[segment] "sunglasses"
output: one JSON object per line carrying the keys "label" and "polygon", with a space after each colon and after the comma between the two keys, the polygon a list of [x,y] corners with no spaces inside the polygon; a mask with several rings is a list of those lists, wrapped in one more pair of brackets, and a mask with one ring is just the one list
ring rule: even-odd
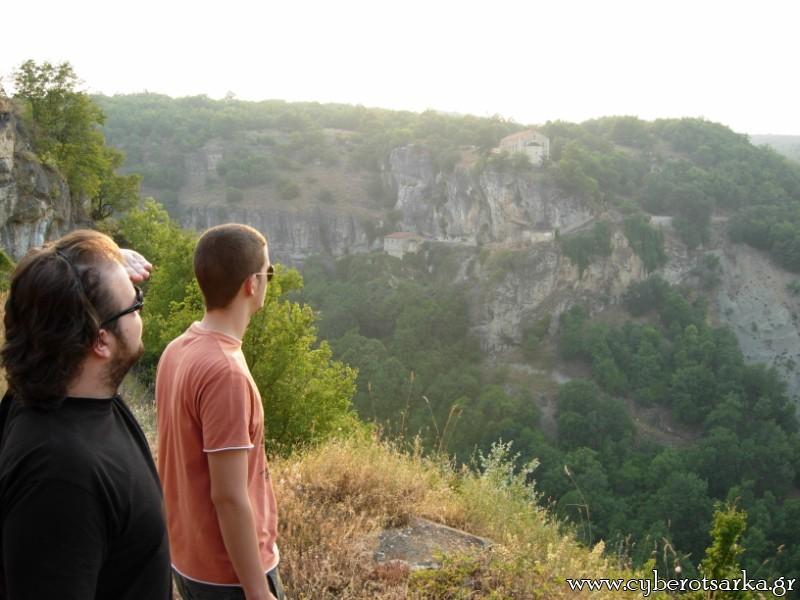
{"label": "sunglasses", "polygon": [[254,274],[258,277],[262,276],[266,276],[267,280],[267,283],[271,281],[274,275],[274,269],[273,265],[269,265],[265,273],[256,273]]}
{"label": "sunglasses", "polygon": [[136,296],[135,297],[135,302],[129,307],[112,316],[101,323],[100,328],[104,327],[110,323],[128,314],[142,310],[144,305],[143,291],[138,286],[134,286]]}

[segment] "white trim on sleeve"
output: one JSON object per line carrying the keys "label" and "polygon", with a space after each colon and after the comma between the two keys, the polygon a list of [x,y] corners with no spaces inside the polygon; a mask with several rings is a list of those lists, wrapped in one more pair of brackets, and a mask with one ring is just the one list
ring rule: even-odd
{"label": "white trim on sleeve", "polygon": [[243,449],[247,450],[252,449],[256,446],[252,445],[242,446],[226,447],[214,449],[203,449],[203,452],[208,453],[212,453],[229,450],[238,450]]}

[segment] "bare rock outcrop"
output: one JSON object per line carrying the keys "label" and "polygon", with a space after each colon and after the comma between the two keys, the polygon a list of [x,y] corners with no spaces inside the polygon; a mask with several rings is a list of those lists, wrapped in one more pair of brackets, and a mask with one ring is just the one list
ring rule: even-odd
{"label": "bare rock outcrop", "polygon": [[12,103],[6,98],[0,97],[0,244],[14,259],[18,259],[32,247],[59,236],[78,225],[86,222],[85,207],[72,201],[66,182],[56,169],[41,162],[33,152],[27,134],[19,122]]}

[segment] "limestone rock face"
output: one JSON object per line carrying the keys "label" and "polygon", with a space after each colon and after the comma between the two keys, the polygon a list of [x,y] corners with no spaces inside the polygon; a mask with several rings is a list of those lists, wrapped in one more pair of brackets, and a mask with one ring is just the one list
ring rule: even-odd
{"label": "limestone rock face", "polygon": [[427,149],[411,145],[395,149],[390,154],[384,179],[396,192],[396,209],[402,212],[403,229],[423,234],[433,239],[459,241],[471,243],[484,242],[523,243],[532,239],[536,232],[567,232],[591,220],[593,212],[586,203],[560,193],[534,170],[527,173],[504,172],[488,167],[476,174],[467,166],[459,165],[450,173],[436,173]]}
{"label": "limestone rock face", "polygon": [[0,244],[15,260],[20,258],[32,247],[40,245],[48,240],[56,238],[78,225],[86,222],[84,207],[73,205],[67,185],[63,178],[54,168],[42,164],[32,152],[25,132],[18,123],[10,102],[0,97]]}
{"label": "limestone rock face", "polygon": [[800,392],[800,297],[790,292],[787,286],[797,280],[797,276],[775,266],[766,254],[744,245],[724,243],[716,253],[720,257],[721,274],[716,296],[719,321],[729,326],[736,335],[747,363],[761,363],[775,367],[787,383],[789,394],[794,395]]}
{"label": "limestone rock face", "polygon": [[303,259],[315,254],[326,254],[334,256],[381,249],[383,240],[370,240],[362,223],[353,216],[326,212],[320,208],[304,213],[287,210],[274,210],[224,206],[191,206],[179,218],[183,225],[201,231],[221,223],[236,222],[249,224],[265,234],[269,242],[271,259],[277,262],[293,265],[302,264]]}
{"label": "limestone rock face", "polygon": [[[423,252],[435,252],[435,246],[452,248],[461,266],[448,275],[467,284],[471,325],[484,350],[496,355],[520,344],[526,326],[549,314],[554,332],[560,314],[579,302],[594,315],[619,304],[628,286],[649,276],[623,234],[619,214],[598,215],[598,209],[587,202],[560,192],[540,169],[504,171],[490,165],[478,170],[462,163],[447,173],[437,169],[427,149],[409,144],[392,150],[381,174],[384,190],[394,200],[393,209],[399,220],[392,229],[420,234],[432,243],[423,246]],[[720,257],[720,283],[710,307],[712,321],[732,327],[749,362],[763,362],[778,369],[785,376],[791,395],[800,392],[800,299],[787,291],[787,284],[798,278],[773,265],[766,256],[746,246],[728,243],[723,225],[715,222],[710,243],[692,252],[677,238],[668,220],[654,218],[652,224],[663,229],[668,262],[656,273],[672,284],[696,283],[696,272],[708,252]],[[179,216],[183,224],[200,230],[223,222],[238,221],[253,225],[269,237],[273,260],[299,266],[309,255],[324,254],[335,256],[382,249],[374,218],[370,229],[368,219],[320,205],[306,210],[277,207],[209,206],[186,206]],[[554,234],[567,235],[601,218],[613,222],[611,256],[593,260],[583,274],[560,251]],[[212,152],[199,170],[207,174]]]}
{"label": "limestone rock face", "polygon": [[[393,227],[397,231],[411,231],[422,235],[433,241],[443,241],[473,245],[480,243],[523,244],[542,238],[552,239],[556,230],[565,233],[590,221],[595,213],[585,202],[561,193],[538,173],[507,173],[487,168],[478,173],[461,164],[449,173],[437,171],[428,151],[420,146],[410,145],[393,149],[381,174],[384,186],[394,199],[393,210],[402,217]],[[381,249],[383,241],[375,234],[376,224],[371,227],[353,214],[343,214],[320,205],[304,210],[271,206],[262,208],[215,204],[207,205],[188,202],[175,211],[183,225],[201,230],[220,223],[239,220],[251,224],[267,235],[278,260],[298,265],[307,256],[323,253],[334,256]],[[213,153],[210,149],[201,156],[192,156],[189,171],[200,175],[189,179],[202,187]]]}
{"label": "limestone rock face", "polygon": [[612,252],[610,256],[591,263],[581,278],[577,266],[562,254],[555,242],[535,244],[526,249],[513,251],[512,268],[506,269],[499,280],[495,268],[489,263],[479,269],[479,278],[488,283],[479,297],[472,301],[472,321],[483,348],[491,352],[499,352],[519,344],[526,326],[547,315],[555,318],[574,304],[584,304],[592,312],[597,312],[619,303],[629,284],[647,277],[642,262],[629,246],[623,233],[615,232],[611,238]]}

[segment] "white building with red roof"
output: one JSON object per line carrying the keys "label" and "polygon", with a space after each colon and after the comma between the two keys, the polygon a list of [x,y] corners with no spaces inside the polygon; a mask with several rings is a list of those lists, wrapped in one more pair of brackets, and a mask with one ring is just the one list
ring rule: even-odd
{"label": "white building with red roof", "polygon": [[541,133],[533,129],[529,129],[507,136],[500,141],[498,148],[495,149],[496,152],[523,153],[528,155],[533,165],[538,166],[542,165],[550,156],[550,142],[548,137]]}

